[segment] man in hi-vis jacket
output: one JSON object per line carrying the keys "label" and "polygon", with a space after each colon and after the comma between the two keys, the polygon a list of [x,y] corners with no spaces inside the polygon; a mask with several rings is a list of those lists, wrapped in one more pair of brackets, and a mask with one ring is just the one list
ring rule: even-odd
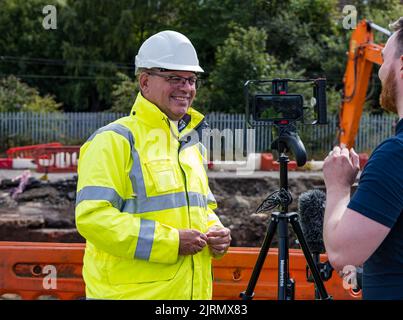
{"label": "man in hi-vis jacket", "polygon": [[213,210],[218,206],[209,188],[207,175],[205,170],[206,150],[201,143],[201,130],[206,127],[204,116],[191,107],[198,81],[197,74],[202,72],[195,49],[187,37],[174,31],[163,31],[147,39],[140,48],[135,61],[140,91],[129,115],[97,130],[80,149],[76,209],[76,222],[78,231],[87,240],[84,259],[83,274],[86,286],[86,297],[91,299],[212,299],[212,258],[222,256],[227,250],[231,241],[230,230],[222,225]]}

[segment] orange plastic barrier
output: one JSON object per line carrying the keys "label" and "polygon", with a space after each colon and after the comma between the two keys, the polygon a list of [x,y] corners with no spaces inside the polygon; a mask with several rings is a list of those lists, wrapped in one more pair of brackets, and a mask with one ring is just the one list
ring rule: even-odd
{"label": "orange plastic barrier", "polygon": [[[259,252],[260,248],[232,247],[227,254],[220,260],[213,261],[214,271],[214,283],[213,298],[217,300],[226,299],[239,299],[239,293],[246,290],[251,275]],[[271,248],[266,259],[259,277],[255,290],[255,300],[273,300],[277,299],[278,274],[278,249]],[[295,280],[295,299],[302,300],[314,300],[314,284],[306,280],[306,261],[301,249],[290,249],[289,254],[289,261],[290,277]],[[342,280],[334,271],[332,278],[324,283],[327,291],[334,299],[343,300],[360,299],[362,295],[344,289]],[[321,254],[321,261],[327,261],[327,256]]]}
{"label": "orange plastic barrier", "polygon": [[35,152],[35,162],[37,166],[36,172],[47,173],[76,172],[79,154],[80,146],[48,146],[39,148]]}
{"label": "orange plastic barrier", "polygon": [[35,153],[38,148],[47,147],[58,146],[62,146],[62,144],[57,142],[52,143],[24,146],[22,147],[16,147],[10,148],[6,151],[8,158],[19,158],[32,159],[35,157]]}
{"label": "orange plastic barrier", "polygon": [[262,153],[261,156],[261,170],[265,171],[269,171],[273,170],[273,155],[270,153]]}
{"label": "orange plastic barrier", "polygon": [[[59,299],[78,299],[84,297],[85,287],[81,274],[82,268],[82,262],[85,244],[57,243],[7,242],[0,242],[0,295],[7,293],[20,295],[22,299],[36,299],[41,296],[52,296]],[[226,299],[239,300],[239,294],[246,289],[247,285],[260,248],[231,247],[226,255],[222,259],[213,261],[214,274],[213,299],[217,300]],[[278,258],[277,249],[270,249],[255,289],[255,299],[277,299],[277,270]],[[296,281],[295,299],[314,299],[314,284],[306,281],[306,261],[301,250],[290,249],[290,275]],[[329,293],[335,299],[356,299],[361,297],[351,293],[343,288],[342,281],[335,273],[332,278],[324,284]],[[52,287],[51,270],[56,271],[56,277]],[[322,259],[326,260],[326,256],[322,255]]]}
{"label": "orange plastic barrier", "polygon": [[[290,160],[292,161],[289,161],[287,166],[289,171],[296,171],[297,169],[297,165],[296,161]],[[273,161],[272,166],[272,170],[279,171],[280,167],[280,163],[276,161]]]}
{"label": "orange plastic barrier", "polygon": [[[0,242],[0,295],[7,293],[18,294],[23,299],[36,299],[41,296],[52,296],[61,300],[78,299],[85,296],[85,287],[81,275],[84,244],[50,243],[16,242]],[[52,284],[52,280],[47,278],[50,274],[47,266],[56,267],[56,288],[49,288]]]}

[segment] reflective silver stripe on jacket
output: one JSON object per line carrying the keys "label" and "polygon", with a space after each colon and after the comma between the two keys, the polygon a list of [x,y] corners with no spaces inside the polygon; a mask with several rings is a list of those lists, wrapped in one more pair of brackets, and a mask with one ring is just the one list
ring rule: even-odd
{"label": "reflective silver stripe on jacket", "polygon": [[210,191],[207,196],[207,204],[215,204],[217,203],[215,198],[212,192]]}
{"label": "reflective silver stripe on jacket", "polygon": [[100,128],[96,131],[88,138],[87,142],[88,142],[94,139],[94,137],[100,133],[107,131],[112,131],[116,133],[121,135],[127,139],[129,143],[131,148],[133,148],[134,144],[134,138],[132,133],[129,129],[122,125],[116,123],[112,123]]}
{"label": "reflective silver stripe on jacket", "polygon": [[[180,192],[171,194],[148,197],[145,199],[132,199],[126,200],[123,207],[121,211],[131,213],[140,213],[170,209],[182,207],[188,205],[185,192]],[[193,192],[188,192],[189,202],[189,206],[196,206],[200,207],[207,208],[207,198],[199,193]]]}
{"label": "reflective silver stripe on jacket", "polygon": [[155,225],[155,221],[143,219],[141,219],[140,225],[140,229],[139,233],[138,240],[135,252],[135,257],[140,259],[149,260],[153,243],[154,237]]}
{"label": "reflective silver stripe on jacket", "polygon": [[[169,209],[187,206],[187,201],[185,192],[156,196],[141,200],[135,199],[129,199],[123,200],[115,190],[109,187],[91,186],[87,186],[78,192],[76,200],[76,206],[81,202],[85,200],[105,200],[111,203],[113,207],[123,212],[132,213],[139,213]],[[189,200],[189,206],[196,206],[206,208],[208,201],[206,197],[196,192],[188,192]],[[139,201],[142,202],[141,206],[144,211],[138,211],[137,206]]]}
{"label": "reflective silver stripe on jacket", "polygon": [[81,202],[85,200],[105,200],[111,203],[113,207],[119,210],[123,207],[124,201],[119,195],[113,188],[96,186],[86,186],[77,193],[76,202],[76,206]]}

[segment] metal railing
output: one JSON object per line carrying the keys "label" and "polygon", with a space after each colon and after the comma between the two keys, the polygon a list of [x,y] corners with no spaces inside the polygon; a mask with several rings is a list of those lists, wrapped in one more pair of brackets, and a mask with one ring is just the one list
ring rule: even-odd
{"label": "metal railing", "polygon": [[[85,142],[90,135],[99,128],[125,115],[121,113],[37,113],[15,112],[2,112],[0,116],[0,143],[4,145],[11,141],[16,145],[44,143],[58,141],[67,144],[79,144]],[[396,121],[396,117],[392,115],[371,115],[364,114],[361,119],[359,132],[357,136],[355,149],[359,152],[367,152],[373,150],[380,142],[394,133],[394,125]],[[306,148],[308,153],[328,152],[336,142],[337,116],[333,115],[328,117],[329,125],[307,126],[299,125],[298,132]],[[217,129],[229,138],[235,139],[235,136],[241,134],[240,130],[236,133],[236,129],[245,130],[245,115],[239,114],[210,113],[206,115],[206,119],[212,129]],[[271,126],[263,126],[256,129],[254,133],[255,152],[260,152],[270,150],[270,145],[273,139],[273,134]],[[248,140],[245,144],[250,143]]]}

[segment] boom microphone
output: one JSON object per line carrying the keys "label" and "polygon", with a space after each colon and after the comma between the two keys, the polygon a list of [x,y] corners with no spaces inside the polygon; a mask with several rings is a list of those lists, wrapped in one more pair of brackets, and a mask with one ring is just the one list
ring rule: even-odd
{"label": "boom microphone", "polygon": [[301,194],[298,201],[298,210],[301,220],[301,225],[304,236],[310,250],[314,254],[319,254],[325,252],[325,247],[323,241],[323,223],[325,207],[326,197],[325,193],[322,191],[317,189],[313,189]]}

